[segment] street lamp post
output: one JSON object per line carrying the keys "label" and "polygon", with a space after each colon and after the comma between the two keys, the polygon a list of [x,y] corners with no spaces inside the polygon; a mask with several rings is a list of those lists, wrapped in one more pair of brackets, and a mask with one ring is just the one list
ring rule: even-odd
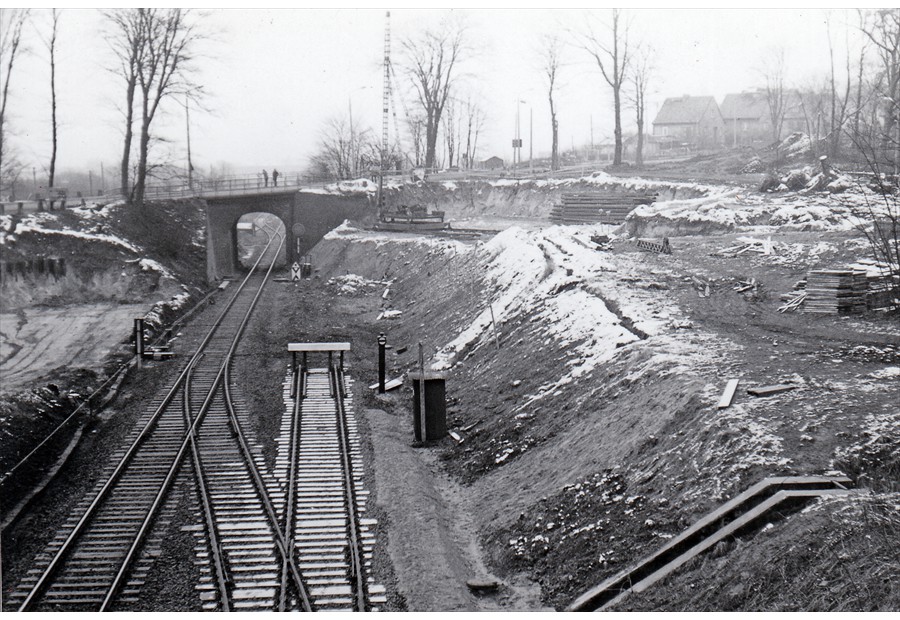
{"label": "street lamp post", "polygon": [[529,146],[529,154],[530,172],[533,177],[534,172],[533,157],[533,108],[531,105],[529,109],[530,115],[530,123]]}

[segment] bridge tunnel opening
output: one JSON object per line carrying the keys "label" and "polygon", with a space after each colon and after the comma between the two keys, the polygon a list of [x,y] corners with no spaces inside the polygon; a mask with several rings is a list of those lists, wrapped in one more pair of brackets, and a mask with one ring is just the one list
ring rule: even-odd
{"label": "bridge tunnel opening", "polygon": [[[274,261],[275,269],[283,267],[287,264],[287,241],[278,249],[281,240],[285,238],[287,228],[281,218],[271,213],[263,212],[253,212],[242,215],[236,224],[235,236],[237,261],[240,267],[249,269],[262,254],[261,267],[269,267]],[[267,252],[266,247],[270,240],[273,240]]]}

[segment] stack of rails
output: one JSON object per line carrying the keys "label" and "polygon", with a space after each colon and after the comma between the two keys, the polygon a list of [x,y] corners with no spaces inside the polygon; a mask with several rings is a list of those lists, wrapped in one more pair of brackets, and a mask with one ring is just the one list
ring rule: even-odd
{"label": "stack of rails", "polygon": [[863,313],[866,309],[867,279],[865,271],[841,270],[812,270],[808,273],[806,288],[807,296],[804,303],[804,313],[835,314]]}
{"label": "stack of rails", "polygon": [[650,204],[656,200],[656,195],[644,194],[575,193],[563,193],[562,198],[562,203],[554,206],[550,214],[550,219],[553,223],[564,224],[599,223],[612,224],[621,224],[629,214],[639,205]]}

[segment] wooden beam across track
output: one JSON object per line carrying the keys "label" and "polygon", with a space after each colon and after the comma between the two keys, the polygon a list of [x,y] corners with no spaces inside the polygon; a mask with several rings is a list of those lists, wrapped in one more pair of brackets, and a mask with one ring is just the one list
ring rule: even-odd
{"label": "wooden beam across track", "polygon": [[292,356],[292,368],[295,373],[297,369],[297,354],[302,353],[302,368],[307,368],[307,357],[309,353],[316,353],[321,352],[328,353],[329,361],[329,369],[332,365],[333,353],[338,352],[341,371],[343,368],[345,351],[346,352],[351,350],[351,343],[347,342],[295,342],[293,343],[288,343],[288,350]]}

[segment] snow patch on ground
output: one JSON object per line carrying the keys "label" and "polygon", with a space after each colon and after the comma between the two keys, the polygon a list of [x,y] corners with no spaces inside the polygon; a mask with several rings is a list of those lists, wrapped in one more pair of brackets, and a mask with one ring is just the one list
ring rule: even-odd
{"label": "snow patch on ground", "polygon": [[356,274],[345,274],[347,275],[337,276],[332,278],[327,281],[327,286],[334,287],[339,295],[351,296],[369,292],[379,287],[390,284],[389,282],[371,280]]}
{"label": "snow patch on ground", "polygon": [[490,181],[489,185],[496,188],[511,187],[525,187],[558,189],[579,185],[588,185],[619,188],[631,191],[651,192],[660,190],[687,191],[704,195],[715,195],[727,193],[730,189],[724,186],[695,183],[651,180],[634,177],[622,177],[614,176],[602,171],[597,171],[588,175],[576,178],[554,179],[502,179]]}
{"label": "snow patch on ground", "polygon": [[28,232],[40,234],[61,235],[108,243],[122,247],[137,254],[141,253],[141,249],[118,236],[100,233],[93,233],[67,228],[52,228],[45,225],[59,221],[54,213],[35,213],[21,219],[18,223],[13,234],[9,232],[12,227],[12,217],[5,215],[0,217],[0,245],[4,244],[9,240],[14,240],[17,235]]}
{"label": "snow patch on ground", "polygon": [[323,238],[329,240],[344,240],[348,241],[373,243],[376,248],[391,243],[409,243],[433,247],[448,253],[466,253],[474,246],[457,240],[437,237],[421,236],[414,233],[387,233],[375,231],[369,231],[353,227],[345,220],[341,225],[328,232]]}
{"label": "snow patch on ground", "polygon": [[633,285],[635,277],[621,278],[637,272],[628,258],[599,252],[587,245],[594,229],[554,226],[538,231],[528,231],[514,227],[502,232],[476,250],[485,276],[485,290],[494,292],[489,299],[480,300],[483,309],[455,337],[437,352],[431,367],[436,370],[450,369],[465,353],[493,341],[492,318],[499,325],[522,316],[527,316],[550,346],[565,351],[567,371],[562,376],[554,377],[525,398],[517,411],[558,391],[614,358],[621,349],[647,336],[660,336],[666,342],[658,351],[660,365],[681,367],[697,353],[681,334],[671,334],[673,322],[684,318],[680,310],[669,301]]}
{"label": "snow patch on ground", "polygon": [[893,367],[888,367],[881,370],[870,373],[870,377],[875,379],[879,379],[900,378],[900,367],[892,366]]}

